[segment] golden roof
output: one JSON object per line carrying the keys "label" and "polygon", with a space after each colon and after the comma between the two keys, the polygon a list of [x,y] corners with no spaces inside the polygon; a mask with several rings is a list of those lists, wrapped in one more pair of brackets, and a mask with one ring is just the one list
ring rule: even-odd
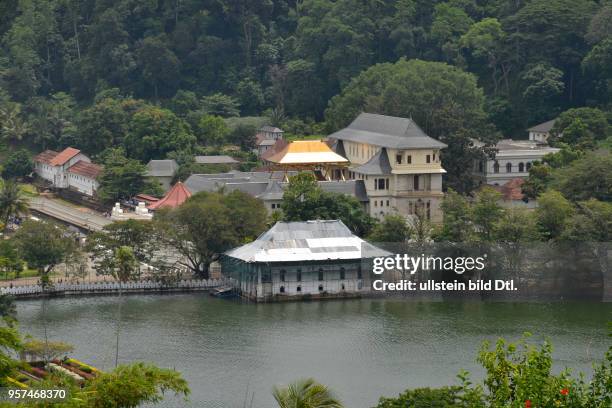
{"label": "golden roof", "polygon": [[281,150],[265,159],[270,162],[280,164],[304,164],[333,163],[337,164],[344,163],[348,163],[347,159],[332,151],[327,144],[320,140],[308,140],[304,141],[295,141],[290,143]]}

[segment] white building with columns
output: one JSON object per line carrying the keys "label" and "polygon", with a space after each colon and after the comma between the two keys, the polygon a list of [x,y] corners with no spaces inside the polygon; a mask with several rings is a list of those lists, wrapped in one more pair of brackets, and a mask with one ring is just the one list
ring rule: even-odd
{"label": "white building with columns", "polygon": [[[503,185],[511,180],[518,178],[527,178],[529,175],[529,171],[535,161],[541,161],[543,157],[547,154],[558,152],[560,150],[535,141],[527,140],[520,140],[504,139],[496,144],[497,153],[493,159],[475,160],[472,173],[475,180],[480,184]],[[473,143],[478,146],[479,142],[476,141]]]}

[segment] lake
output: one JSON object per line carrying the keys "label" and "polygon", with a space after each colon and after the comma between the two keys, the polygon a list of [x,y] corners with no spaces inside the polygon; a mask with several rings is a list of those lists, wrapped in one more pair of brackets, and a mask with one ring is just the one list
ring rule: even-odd
{"label": "lake", "polygon": [[[476,379],[483,374],[474,359],[480,344],[485,339],[494,340],[500,336],[515,340],[525,332],[531,332],[536,340],[549,339],[553,342],[556,368],[568,367],[590,373],[592,363],[602,357],[609,344],[606,322],[612,321],[612,303],[552,303],[414,302],[397,299],[363,299],[294,303],[252,304],[239,301],[213,298],[204,293],[163,295],[129,295],[123,297],[120,349],[120,363],[143,360],[181,371],[193,390],[188,403],[173,397],[159,406],[168,407],[251,407],[275,407],[270,389],[276,384],[283,384],[305,377],[312,377],[334,389],[347,407],[362,408],[374,406],[381,395],[394,396],[408,387],[452,385],[460,368],[470,370]],[[54,298],[48,301],[45,314],[49,339],[74,344],[74,357],[103,369],[113,369],[115,353],[115,334],[118,297],[114,296]],[[43,315],[42,300],[25,300],[16,302],[21,330],[38,338],[43,338]]]}

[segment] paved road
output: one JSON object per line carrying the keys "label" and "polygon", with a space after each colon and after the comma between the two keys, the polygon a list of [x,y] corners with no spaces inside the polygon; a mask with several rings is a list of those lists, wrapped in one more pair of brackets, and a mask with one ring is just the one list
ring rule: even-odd
{"label": "paved road", "polygon": [[99,231],[106,225],[112,223],[111,220],[100,215],[92,210],[74,207],[64,204],[59,201],[50,199],[45,197],[33,197],[30,201],[30,209],[87,230],[94,231]]}

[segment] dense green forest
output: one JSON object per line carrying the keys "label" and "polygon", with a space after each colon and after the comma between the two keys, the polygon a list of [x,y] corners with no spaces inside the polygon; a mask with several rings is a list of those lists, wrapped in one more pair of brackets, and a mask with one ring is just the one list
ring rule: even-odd
{"label": "dense green forest", "polygon": [[106,148],[122,146],[128,156],[142,161],[190,152],[195,148],[230,142],[245,147],[252,143],[252,129],[239,120],[230,128],[218,118],[266,116],[293,134],[324,134],[347,124],[360,109],[412,117],[429,133],[451,145],[444,160],[450,176],[461,177],[471,158],[464,154],[469,136],[491,141],[498,136],[523,137],[528,126],[550,119],[571,108],[589,106],[608,113],[612,99],[612,2],[603,0],[67,0],[1,0],[0,5],[0,127],[5,144],[23,144],[35,150],[73,145],[95,156]]}

